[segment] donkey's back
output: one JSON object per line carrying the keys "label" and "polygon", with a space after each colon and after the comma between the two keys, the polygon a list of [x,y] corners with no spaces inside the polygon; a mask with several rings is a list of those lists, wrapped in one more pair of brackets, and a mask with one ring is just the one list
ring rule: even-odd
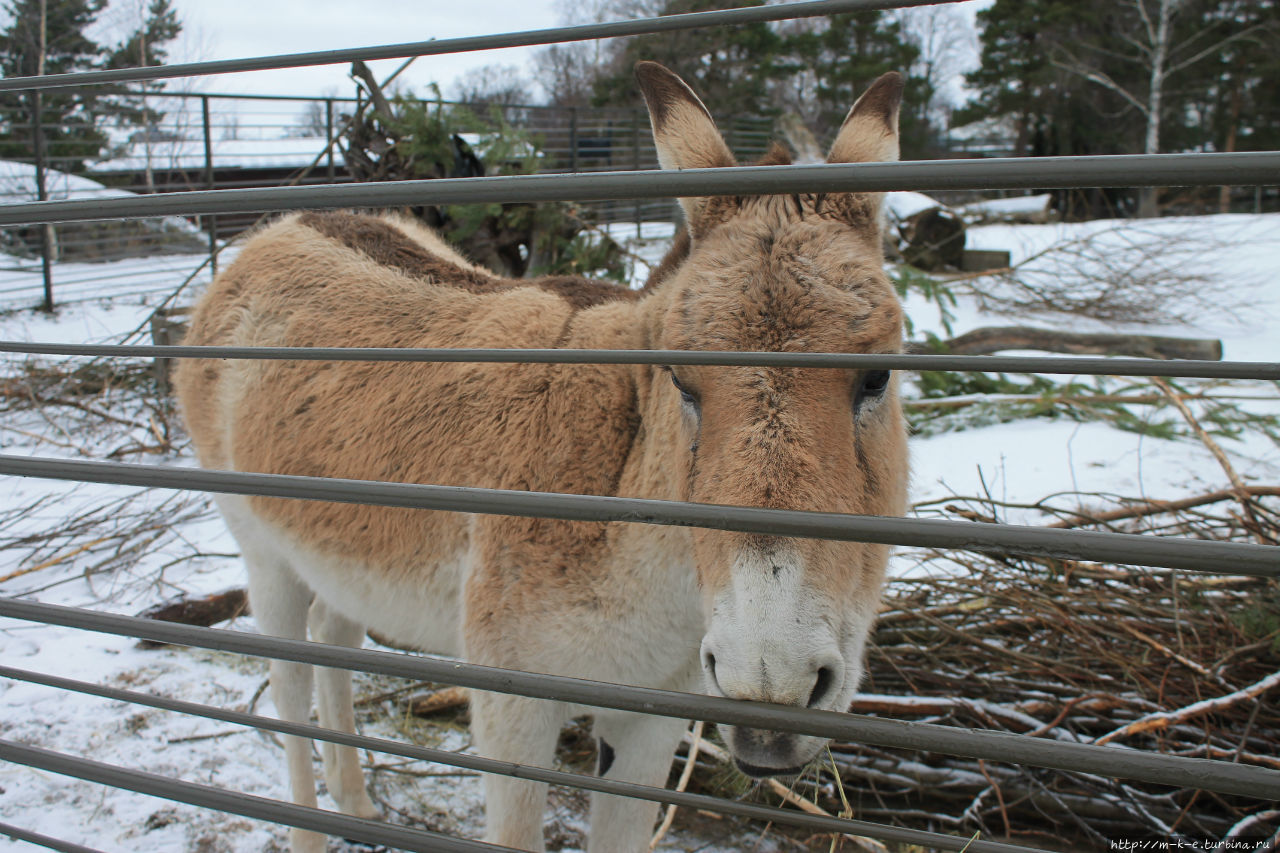
{"label": "donkey's back", "polygon": [[[496,277],[469,264],[431,232],[406,220],[344,213],[307,213],[288,217],[256,234],[198,304],[186,342],[205,345],[391,347],[534,347],[619,345],[595,338],[578,316],[584,309],[627,305],[636,293],[620,286],[571,277],[513,280]],[[453,448],[446,466],[432,466],[430,449],[442,443],[504,441],[509,430],[486,428],[485,414],[500,416],[510,403],[505,398],[545,387],[557,370],[543,365],[512,370],[508,365],[274,361],[198,361],[179,364],[177,384],[187,422],[201,459],[207,464],[249,470],[304,468],[316,473],[409,480],[418,474],[464,478],[493,471],[490,459],[472,459]],[[451,429],[461,402],[482,418],[472,429]],[[390,445],[344,440],[378,431]],[[417,454],[395,453],[397,443],[411,443]],[[247,438],[238,448],[228,445],[231,434]],[[392,417],[415,418],[411,423],[386,421]]]}

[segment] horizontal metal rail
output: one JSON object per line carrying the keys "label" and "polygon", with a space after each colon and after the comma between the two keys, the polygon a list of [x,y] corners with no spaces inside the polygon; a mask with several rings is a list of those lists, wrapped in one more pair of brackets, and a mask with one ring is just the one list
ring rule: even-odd
{"label": "horizontal metal rail", "polygon": [[490,667],[428,657],[335,646],[225,630],[203,628],[0,597],[0,616],[157,641],[377,674],[458,685],[474,689],[678,718],[712,721],[760,729],[804,734],[884,747],[940,752],[952,755],[1132,779],[1162,785],[1201,789],[1259,799],[1280,799],[1280,771],[1222,761],[1155,754],[1118,747],[1056,741],[1003,732],[966,729],[622,685]]}
{"label": "horizontal metal rail", "polygon": [[1058,559],[1084,560],[1257,577],[1280,577],[1280,547],[1116,533],[1103,533],[962,521],[885,517],[630,498],[224,471],[135,464],[0,455],[0,474],[75,481],[364,504],[405,508],[599,522],[622,522],[694,527],[782,536],[868,542],[919,547],[949,548],[999,554],[1014,553]]}
{"label": "horizontal metal rail", "polygon": [[398,849],[428,853],[489,853],[512,849],[481,842],[459,839],[436,833],[284,802],[130,769],[0,739],[0,759],[117,788],[196,806]]}
{"label": "horizontal metal rail", "polygon": [[6,823],[0,821],[0,836],[7,836],[12,839],[26,842],[64,853],[103,853],[100,850],[54,838]]}
{"label": "horizontal metal rail", "polygon": [[177,77],[218,74],[423,56],[428,56],[659,33],[714,26],[729,26],[873,10],[883,10],[955,2],[960,0],[812,0],[804,2],[701,12],[498,34],[324,51],[120,69],[13,78],[0,81],[0,92],[107,83],[136,82]]}
{"label": "horizontal metal rail", "polygon": [[314,739],[449,766],[652,801],[805,828],[815,832],[846,833],[945,850],[967,850],[973,853],[1039,853],[1036,848],[982,841],[930,832],[855,820],[818,815],[602,778],[546,769],[349,733],[256,715],[8,667],[0,665],[0,677],[56,688],[279,733]]}
{"label": "horizontal metal rail", "polygon": [[678,170],[624,171],[419,180],[375,183],[193,191],[122,198],[30,202],[0,206],[0,226],[192,214],[213,214],[331,208],[601,200],[809,192],[1177,186],[1209,186],[1280,183],[1280,152],[1215,153],[1014,158],[777,166],[755,166]]}
{"label": "horizontal metal rail", "polygon": [[0,341],[0,353],[103,357],[192,358],[448,363],[675,365],[872,369],[933,370],[1127,376],[1148,376],[1227,379],[1280,380],[1280,362],[1238,362],[1058,356],[1040,357],[973,355],[821,353],[657,350],[408,348],[302,347],[103,345]]}

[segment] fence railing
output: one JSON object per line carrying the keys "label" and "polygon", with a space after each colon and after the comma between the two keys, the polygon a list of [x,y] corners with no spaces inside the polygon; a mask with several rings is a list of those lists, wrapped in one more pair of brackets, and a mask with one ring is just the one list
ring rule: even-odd
{"label": "fence railing", "polygon": [[[120,196],[120,190],[143,195],[298,185],[346,184],[355,180],[345,161],[344,134],[363,101],[358,98],[129,91],[115,96],[134,107],[126,124],[119,123],[120,108],[107,100],[86,111],[80,138],[67,137],[64,125],[41,113],[41,91],[29,92],[30,118],[23,120],[20,108],[11,106],[9,131],[0,136],[0,162],[31,165],[32,172],[0,171],[0,203],[72,198],[96,202]],[[514,167],[550,174],[658,169],[658,161],[645,112],[638,108],[602,108],[511,104],[480,104],[430,99],[429,108],[455,111],[449,122],[478,151],[487,170],[494,174]],[[46,311],[54,305],[54,290],[75,294],[84,272],[57,272],[57,262],[103,262],[158,253],[190,255],[207,251],[212,262],[221,246],[257,222],[260,210],[228,215],[178,216],[94,228],[67,224],[9,228],[0,234],[0,251],[40,263]],[[593,224],[634,223],[673,221],[675,206],[669,199],[608,200],[581,204],[581,216]],[[751,162],[764,153],[771,139],[772,119],[737,115],[722,123],[727,142],[741,160]],[[499,148],[520,147],[519,163],[503,163],[483,154],[496,143]],[[101,190],[81,178],[106,185]]]}
{"label": "fence railing", "polygon": [[[220,216],[299,208],[497,201],[622,200],[722,194],[953,188],[1261,184],[1280,174],[1280,152],[753,168],[644,173],[618,172],[614,161],[600,174],[440,180],[395,184],[213,189],[143,197],[28,201],[0,206],[0,227],[178,215]],[[1245,764],[714,698],[550,676],[165,623],[0,597],[0,617],[403,677],[416,678],[589,705],[706,720],[1125,778],[1268,800],[1280,799],[1280,771]],[[912,519],[891,519],[654,501],[266,475],[0,455],[0,474],[477,512],[696,526],[764,533],[1050,555],[1266,577],[1280,576],[1280,552],[1268,546]],[[292,349],[100,346],[0,342],[0,352],[64,355],[441,361],[748,364],[1010,371],[1280,379],[1280,365],[1096,359],[673,352]],[[829,832],[849,833],[943,849],[1010,853],[1031,848],[841,818],[837,819],[434,751],[2,666],[0,677],[467,768],[758,818]],[[586,27],[345,51],[0,81],[0,92],[126,81],[569,40],[917,4],[916,0],[823,0]],[[60,754],[30,745],[0,741],[1,760],[219,810],[408,850],[488,850],[492,846],[269,800]],[[66,851],[89,849],[0,823],[0,833]],[[202,139],[205,179],[209,179],[213,142],[208,131]]]}

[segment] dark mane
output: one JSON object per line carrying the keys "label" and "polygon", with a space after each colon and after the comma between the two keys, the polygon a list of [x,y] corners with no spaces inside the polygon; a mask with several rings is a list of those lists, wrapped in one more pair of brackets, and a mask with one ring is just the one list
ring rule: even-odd
{"label": "dark mane", "polygon": [[[671,246],[657,267],[653,268],[641,291],[648,292],[654,290],[673,274],[687,259],[691,248],[691,238],[687,228],[678,224],[676,233]],[[788,150],[777,142],[773,142],[768,150],[753,166],[791,165],[792,159]],[[739,206],[734,201],[734,207]]]}
{"label": "dark mane", "polygon": [[458,287],[473,293],[489,293],[521,287],[536,287],[555,294],[577,310],[613,301],[634,301],[640,293],[621,285],[573,276],[547,276],[530,279],[506,279],[462,267],[429,251],[390,224],[375,217],[343,212],[308,212],[298,218],[299,224],[306,226],[379,264],[411,277]]}

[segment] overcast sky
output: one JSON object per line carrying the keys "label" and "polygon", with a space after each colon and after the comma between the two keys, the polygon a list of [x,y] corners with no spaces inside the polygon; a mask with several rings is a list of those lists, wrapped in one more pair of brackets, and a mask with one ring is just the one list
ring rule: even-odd
{"label": "overcast sky", "polygon": [[[214,60],[389,44],[545,28],[561,25],[556,0],[373,0],[364,3],[339,0],[173,0],[186,31],[171,51],[170,61]],[[208,77],[200,85],[200,90],[210,92],[293,94],[353,94],[346,64]],[[519,48],[486,52],[418,58],[402,77],[419,93],[433,80],[445,87],[466,70],[490,63],[523,65],[533,49]],[[394,60],[371,65],[379,79],[386,77],[402,61]],[[131,0],[114,0],[111,7],[128,9]]]}
{"label": "overcast sky", "polygon": [[[172,0],[184,27],[181,36],[167,47],[170,63],[230,59],[373,46],[548,28],[566,24],[562,10],[573,6],[575,0],[367,0],[363,3],[346,0]],[[170,80],[168,87],[202,92],[301,95],[354,95],[348,64]],[[423,95],[431,82],[439,83],[447,98],[457,77],[484,65],[509,65],[524,69],[523,78],[529,80],[528,65],[536,48],[509,49],[417,58],[400,78],[407,87]],[[111,0],[91,34],[101,43],[114,44],[139,25],[150,0]],[[385,79],[403,60],[386,60],[371,64],[378,79]],[[974,13],[995,0],[970,0],[957,5],[971,21]]]}

